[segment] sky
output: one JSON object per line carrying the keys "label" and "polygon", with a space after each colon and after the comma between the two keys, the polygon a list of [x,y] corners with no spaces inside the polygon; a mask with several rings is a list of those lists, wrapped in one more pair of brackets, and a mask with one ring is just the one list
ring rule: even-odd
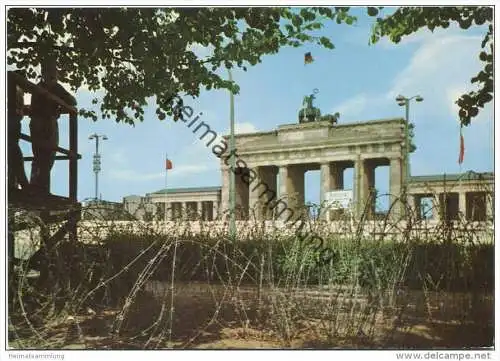
{"label": "sky", "polygon": [[[406,96],[421,95],[425,100],[420,103],[411,102],[410,121],[415,124],[415,143],[418,149],[411,156],[411,175],[457,173],[472,170],[479,172],[493,171],[494,149],[493,107],[491,103],[484,108],[470,126],[464,129],[465,157],[461,168],[457,162],[459,149],[459,125],[455,101],[462,93],[474,89],[469,80],[482,68],[478,57],[481,40],[486,28],[477,27],[466,30],[453,27],[433,31],[424,30],[403,39],[400,44],[393,44],[384,39],[375,45],[367,45],[373,19],[367,16],[364,9],[355,9],[359,16],[355,26],[327,24],[320,34],[330,37],[335,46],[333,51],[311,44],[298,48],[282,48],[278,54],[264,56],[261,62],[245,71],[233,70],[233,77],[240,87],[240,92],[235,98],[236,132],[272,131],[282,124],[294,124],[304,96],[310,94],[314,88],[320,89],[315,102],[323,114],[340,112],[340,123],[360,122],[377,119],[404,117],[404,107],[399,107],[394,99],[399,93]],[[105,134],[109,139],[99,142],[102,164],[99,176],[99,193],[103,200],[121,202],[124,196],[133,194],[142,195],[165,188],[165,153],[173,161],[173,169],[168,172],[167,187],[197,187],[222,185],[219,161],[213,154],[184,123],[167,118],[163,121],[158,120],[153,106],[147,106],[145,122],[139,122],[133,127],[127,124],[118,124],[112,119],[94,121],[80,117],[78,125],[79,146],[78,200],[94,197],[95,189],[92,165],[95,141],[87,138],[92,133]],[[219,134],[227,134],[229,127],[229,91],[212,90],[202,92],[199,98],[184,98],[185,104],[191,106],[196,114],[202,112],[201,119]],[[68,161],[57,161],[52,172],[52,193],[68,196]],[[306,201],[317,203],[319,199],[319,171],[306,172]],[[376,171],[376,187],[382,194],[388,190],[388,167],[379,167]],[[75,93],[80,107],[90,107],[94,95],[84,88]],[[68,118],[64,116],[59,119],[60,135],[60,146],[68,147]],[[345,171],[345,188],[352,187],[352,171]],[[312,64],[304,65],[304,52],[311,52],[314,59]],[[195,46],[195,52],[203,57],[209,53],[209,49]],[[24,155],[31,154],[29,143],[21,142]],[[24,118],[23,129],[28,134],[29,118]],[[29,175],[29,163],[26,168]]]}

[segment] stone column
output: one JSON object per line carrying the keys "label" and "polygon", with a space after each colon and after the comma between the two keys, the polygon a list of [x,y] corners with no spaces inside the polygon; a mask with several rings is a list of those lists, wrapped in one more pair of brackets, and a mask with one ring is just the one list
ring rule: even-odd
{"label": "stone column", "polygon": [[170,202],[167,202],[166,207],[167,205],[167,220],[174,220],[175,215],[174,208],[174,203]]}
{"label": "stone column", "polygon": [[446,192],[447,193],[441,193],[439,196],[439,202],[440,206],[439,211],[440,209],[441,220],[450,221],[452,217],[450,206],[450,193]]}
{"label": "stone column", "polygon": [[[320,176],[321,180],[320,195],[320,202],[322,206],[326,198],[326,193],[333,190],[338,190],[343,189],[343,174],[344,168],[340,166],[334,162],[329,162],[327,163],[322,163],[320,166]],[[329,215],[330,211],[322,210],[320,217],[323,219],[329,220]]]}
{"label": "stone column", "polygon": [[[280,201],[276,210],[277,214],[281,214],[280,218],[285,220],[288,219],[290,220],[295,219],[300,216],[300,212],[304,204],[304,168],[299,165],[294,165],[292,166],[288,165],[279,167],[280,181],[280,190],[279,195]],[[287,208],[287,212],[283,210]]]}
{"label": "stone column", "polygon": [[323,204],[323,203],[326,199],[326,193],[332,190],[332,185],[331,164],[329,163],[322,163],[320,166],[320,203]]}
{"label": "stone column", "polygon": [[330,212],[327,205],[324,203],[326,200],[326,193],[330,191],[332,188],[332,186],[331,163],[322,163],[320,166],[320,219],[324,219],[329,220],[329,214]]}
{"label": "stone column", "polygon": [[298,217],[301,212],[304,212],[305,198],[305,183],[304,178],[305,170],[303,166],[299,165],[293,165],[289,174],[289,179],[290,183],[289,185],[290,189],[288,194],[291,196],[290,202]]}
{"label": "stone column", "polygon": [[197,214],[197,218],[201,220],[205,220],[204,215],[203,203],[202,201],[198,201],[197,204],[197,211],[196,209]]}
{"label": "stone column", "polygon": [[[330,162],[330,190],[344,190],[344,171],[346,168],[345,162]],[[326,215],[327,221],[330,221],[331,216],[339,211],[328,211]]]}
{"label": "stone column", "polygon": [[183,207],[183,203],[181,202],[176,202],[176,205],[177,219],[182,219],[184,218]]}
{"label": "stone column", "polygon": [[248,182],[249,176],[249,168],[237,168],[237,171],[235,171],[235,187],[236,219],[239,220],[247,220],[249,215],[249,186]]}
{"label": "stone column", "polygon": [[187,220],[189,219],[188,214],[188,207],[187,202],[181,202],[181,217],[182,219]]}
{"label": "stone column", "polygon": [[361,217],[364,211],[368,212],[367,216],[369,217],[373,212],[373,203],[368,208],[366,203],[368,202],[370,194],[370,188],[375,185],[375,169],[369,160],[363,160],[359,155],[354,163],[354,186],[355,192],[354,197],[356,204],[355,210],[357,217]]}
{"label": "stone column", "polygon": [[441,219],[441,205],[440,198],[441,198],[439,194],[435,194],[432,198],[432,219],[436,221],[440,221]]}
{"label": "stone column", "polygon": [[[268,166],[266,167],[261,167],[260,176],[262,182],[259,186],[260,190],[260,199],[262,206],[263,219],[272,219],[272,209],[274,202],[278,197],[277,186],[277,173],[278,169],[274,166]],[[251,187],[255,186],[252,182]]]}
{"label": "stone column", "polygon": [[353,189],[354,195],[353,193],[354,203],[353,211],[354,213],[357,218],[360,214],[360,204],[361,200],[360,193],[360,183],[362,175],[362,171],[361,160],[359,156],[358,155],[354,163],[353,182]]}
{"label": "stone column", "polygon": [[460,218],[465,220],[467,217],[467,192],[464,191],[460,191],[459,194],[459,206]]}
{"label": "stone column", "polygon": [[221,215],[228,215],[229,205],[230,176],[230,172],[229,168],[221,168],[222,177],[221,198],[221,202],[219,211]]}
{"label": "stone column", "polygon": [[177,219],[183,219],[184,215],[183,210],[183,203],[181,202],[176,202],[176,205]]}
{"label": "stone column", "polygon": [[260,184],[262,182],[261,175],[262,171],[262,167],[254,167],[253,170],[257,176],[257,178],[253,179],[249,184],[249,217],[250,220],[261,220],[263,216],[261,204],[260,199],[260,195],[262,191]]}
{"label": "stone column", "polygon": [[422,217],[421,212],[421,196],[417,194],[408,194],[408,198],[409,204],[411,208],[412,214],[415,220],[420,220]]}
{"label": "stone column", "polygon": [[494,215],[494,193],[488,192],[486,192],[486,199],[485,203],[486,211],[486,220],[489,221],[493,221]]}
{"label": "stone column", "polygon": [[403,209],[401,200],[402,184],[403,180],[402,169],[402,162],[403,162],[401,158],[391,158],[390,161],[390,192],[390,200],[392,207],[391,213],[397,218],[401,217]]}
{"label": "stone column", "polygon": [[173,203],[171,202],[166,202],[165,205],[166,213],[166,217],[169,221],[173,219],[173,214],[172,209]]}
{"label": "stone column", "polygon": [[217,220],[219,211],[219,202],[215,201],[212,201],[212,219],[210,220]]}
{"label": "stone column", "polygon": [[345,167],[340,164],[336,162],[332,162],[331,164],[330,162],[331,185],[331,189],[336,190],[340,190],[344,189],[344,173]]}
{"label": "stone column", "polygon": [[279,176],[278,202],[273,210],[276,219],[282,219],[287,217],[284,211],[288,203],[287,202],[287,197],[286,199],[287,191],[288,172],[288,168],[285,164],[285,166],[280,166],[278,170]]}
{"label": "stone column", "polygon": [[[169,205],[171,217],[172,221],[173,220],[177,219],[178,214],[177,213],[177,207],[175,202],[170,202]],[[168,218],[168,215],[167,216]]]}
{"label": "stone column", "polygon": [[[368,219],[373,219],[375,212],[376,204],[376,200],[374,192],[375,192],[375,166],[372,160],[365,160],[363,163],[365,177],[362,183],[364,198],[365,199],[364,204],[364,211],[366,211]],[[367,202],[371,202],[368,206]]]}
{"label": "stone column", "polygon": [[253,219],[254,215],[256,220],[270,219],[270,210],[273,205],[273,201],[277,198],[276,187],[276,171],[274,167],[260,167],[255,167],[253,170],[257,176],[257,178],[251,180],[249,187],[249,211]]}

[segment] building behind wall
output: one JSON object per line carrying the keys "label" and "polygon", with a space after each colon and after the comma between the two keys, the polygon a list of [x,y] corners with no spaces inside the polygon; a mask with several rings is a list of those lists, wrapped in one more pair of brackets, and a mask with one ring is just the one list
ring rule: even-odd
{"label": "building behind wall", "polygon": [[125,211],[126,211],[135,218],[139,220],[152,220],[155,218],[155,214],[157,214],[157,209],[156,205],[151,203],[148,197],[144,197],[136,195],[130,195],[123,198],[123,207]]}
{"label": "building behind wall", "polygon": [[123,203],[100,200],[90,199],[82,202],[82,211],[81,216],[82,220],[126,220],[130,219],[130,215],[128,211],[124,210]]}
{"label": "building behind wall", "polygon": [[[471,171],[460,174],[447,174],[437,175],[415,176],[411,177],[409,192],[411,205],[415,211],[417,218],[424,218],[445,221],[463,220],[468,221],[493,221],[494,217],[494,175],[492,172],[480,173]],[[423,211],[423,206],[426,202],[431,204],[428,211]]]}
{"label": "building behind wall", "polygon": [[[417,219],[425,219],[441,221],[465,220],[470,221],[494,221],[494,174],[490,172],[480,173],[470,171],[462,174],[449,174],[414,176],[410,177],[409,196],[409,202]],[[202,220],[209,221],[219,219],[223,216],[227,210],[221,209],[222,187],[218,186],[206,187],[180,188],[164,189],[141,196],[135,195],[124,197],[123,202],[123,208],[139,220]]]}
{"label": "building behind wall", "polygon": [[124,197],[124,208],[138,219],[143,220],[202,220],[209,221],[218,219],[220,216],[221,186],[213,186],[211,187],[175,188],[167,189],[163,189],[147,194],[143,197],[135,195]]}

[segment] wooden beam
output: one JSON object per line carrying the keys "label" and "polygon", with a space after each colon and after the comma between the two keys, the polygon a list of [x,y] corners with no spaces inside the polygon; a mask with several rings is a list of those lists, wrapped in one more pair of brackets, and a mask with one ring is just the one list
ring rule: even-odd
{"label": "wooden beam", "polygon": [[[26,191],[16,192],[9,192],[9,204],[15,203],[34,208],[41,205],[47,206],[46,201],[50,199],[55,201],[57,208],[67,206],[79,205],[77,198],[77,180],[78,174],[77,170],[78,160],[81,156],[78,152],[78,112],[76,108],[67,104],[61,99],[42,87],[31,82],[16,72],[10,71],[8,73],[9,80],[12,80],[26,92],[43,96],[48,100],[52,100],[62,108],[62,114],[69,114],[69,150],[58,146],[49,150],[64,154],[54,156],[55,160],[69,160],[69,198],[50,195],[40,203],[34,198],[38,198]],[[69,232],[71,240],[76,240],[76,226],[80,216],[80,211],[69,215],[67,225],[59,230],[54,239],[56,239],[66,232]],[[19,138],[32,143],[32,137],[22,133]],[[25,106],[24,109],[25,116],[31,114],[31,106]],[[34,156],[22,157],[26,161],[32,161]]]}
{"label": "wooden beam", "polygon": [[49,238],[47,243],[51,246],[61,241],[71,228],[71,225],[69,221],[65,222],[67,223],[62,224],[58,230]]}
{"label": "wooden beam", "polygon": [[[69,197],[73,202],[77,202],[77,195],[78,173],[78,157],[72,157],[69,161]],[[69,133],[69,148],[71,154],[78,154],[78,130],[77,113],[73,114],[70,114]]]}
{"label": "wooden beam", "polygon": [[[70,157],[71,158],[73,158],[77,159],[80,155],[72,153],[71,152],[71,151],[64,148],[58,147],[55,150],[60,153],[62,153]],[[32,137],[22,133],[20,137],[22,139],[29,142],[32,142]]]}
{"label": "wooden beam", "polygon": [[[31,116],[31,105],[29,104],[25,105],[24,104],[23,111],[23,116]],[[60,114],[70,114],[70,112],[66,109],[62,109],[60,112]]]}
{"label": "wooden beam", "polygon": [[[64,155],[59,155],[61,156],[55,156],[54,158],[57,160],[71,160],[72,158],[72,157]],[[32,156],[25,156],[27,157],[23,157],[24,161],[33,161],[34,157]],[[81,159],[82,157],[79,153],[77,157],[79,159]]]}
{"label": "wooden beam", "polygon": [[43,88],[33,83],[26,79],[22,76],[14,72],[10,72],[14,78],[16,82],[22,89],[31,93],[37,93],[44,96],[49,99],[52,100],[65,109],[68,113],[73,114],[77,114],[77,109],[74,107],[67,104],[61,99]]}
{"label": "wooden beam", "polygon": [[9,190],[8,195],[7,195],[9,207],[17,207],[32,210],[39,210],[43,209],[48,210],[59,210],[78,209],[82,206],[77,202],[73,202],[67,197],[50,194],[42,194],[29,192],[25,190],[17,190]]}

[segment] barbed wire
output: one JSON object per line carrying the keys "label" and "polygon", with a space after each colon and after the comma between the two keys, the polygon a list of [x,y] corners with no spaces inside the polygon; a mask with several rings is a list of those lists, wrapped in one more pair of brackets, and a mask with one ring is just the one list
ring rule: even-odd
{"label": "barbed wire", "polygon": [[[53,340],[54,324],[66,324],[65,315],[70,315],[84,337],[89,331],[83,322],[97,312],[102,318],[102,311],[116,309],[103,332],[114,345],[123,345],[124,336],[137,347],[155,348],[168,346],[184,332],[182,322],[193,327],[181,347],[187,347],[211,327],[236,321],[247,328],[249,322],[264,325],[288,341],[300,332],[298,320],[322,319],[325,332],[333,336],[347,336],[362,332],[373,337],[375,321],[382,315],[400,313],[401,285],[410,274],[431,292],[456,281],[455,271],[449,257],[460,257],[465,272],[474,268],[475,276],[466,276],[484,285],[488,282],[488,262],[479,269],[477,261],[487,249],[484,245],[493,242],[492,221],[474,222],[462,217],[456,220],[428,221],[400,198],[385,194],[367,200],[360,216],[353,217],[346,212],[331,212],[332,222],[327,222],[322,216],[327,204],[303,206],[297,214],[305,215],[301,231],[306,240],[308,232],[321,235],[336,252],[337,257],[328,264],[317,268],[314,248],[300,240],[295,232],[298,224],[275,219],[263,220],[257,216],[262,213],[262,203],[249,210],[249,221],[238,220],[238,243],[230,244],[228,236],[228,211],[221,212],[215,221],[200,221],[201,213],[181,214],[180,219],[164,222],[164,210],[160,206],[149,220],[139,220],[137,214],[131,214],[118,207],[93,205],[84,209],[78,225],[78,243],[73,245],[66,236],[46,251],[41,252],[42,233],[49,237],[56,232],[61,223],[44,224],[38,211],[28,212],[21,209],[9,209],[9,230],[14,235],[17,264],[13,273],[9,274],[9,322],[14,340],[28,329],[30,336],[23,342],[53,347],[63,346],[68,339]],[[444,257],[435,265],[436,271],[414,266],[422,244],[446,245],[451,242],[460,246],[435,252]],[[42,283],[36,272],[47,259],[53,264],[50,284]],[[211,310],[194,324],[187,314],[198,307],[207,307]],[[388,198],[392,200],[384,215],[376,206]],[[391,245],[391,259],[385,261],[377,255]],[[461,245],[473,246],[467,252]],[[286,198],[288,205],[297,200]],[[316,287],[327,287],[323,293]],[[415,268],[424,273],[415,275]]]}

